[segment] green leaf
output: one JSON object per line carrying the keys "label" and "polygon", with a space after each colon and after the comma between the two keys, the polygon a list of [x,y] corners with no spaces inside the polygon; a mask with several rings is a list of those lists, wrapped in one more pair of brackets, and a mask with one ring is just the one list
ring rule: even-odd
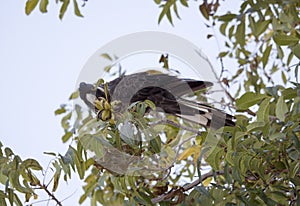
{"label": "green leaf", "polygon": [[295,56],[299,59],[300,59],[300,44],[295,45],[293,48],[292,46],[292,51]]}
{"label": "green leaf", "polygon": [[257,24],[256,31],[254,35],[257,37],[264,32],[265,32],[265,31],[268,27],[269,23],[270,25],[271,20],[266,20],[268,21],[261,21],[257,22]]}
{"label": "green leaf", "polygon": [[236,41],[236,42],[240,44],[243,47],[245,44],[245,22],[243,21],[237,26],[236,35],[235,33]]}
{"label": "green leaf", "polygon": [[28,15],[34,10],[37,5],[39,1],[40,0],[29,0],[26,2],[25,11],[26,15]]}
{"label": "green leaf", "polygon": [[290,175],[293,179],[297,174],[300,168],[300,162],[298,161],[291,163],[289,168],[290,174]]}
{"label": "green leaf", "polygon": [[232,25],[229,29],[228,36],[230,40],[232,38],[235,27],[235,25]]}
{"label": "green leaf", "polygon": [[74,92],[70,95],[69,100],[71,100],[75,99],[79,97],[79,90],[78,90]]}
{"label": "green leaf", "polygon": [[44,152],[42,153],[48,155],[52,156],[56,156],[56,153],[52,152]]}
{"label": "green leaf", "polygon": [[[287,61],[287,65],[289,66],[295,54],[294,55],[293,51],[291,51],[289,54]],[[300,56],[300,52],[299,50],[299,54]],[[298,46],[297,44],[296,46]],[[293,46],[292,50],[293,48],[294,48]],[[299,56],[299,58],[300,58],[300,57]]]}
{"label": "green leaf", "polygon": [[135,145],[135,141],[134,128],[132,124],[128,122],[125,122],[123,126],[119,128],[121,138],[125,143],[132,147],[136,146]]}
{"label": "green leaf", "polygon": [[73,133],[71,132],[67,132],[63,135],[62,139],[63,143],[65,143],[72,137]]}
{"label": "green leaf", "polygon": [[264,99],[262,103],[259,106],[259,108],[257,112],[257,121],[260,122],[268,122],[269,120],[269,116],[270,100],[271,99],[267,98],[265,99]]}
{"label": "green leaf", "polygon": [[228,151],[226,154],[225,159],[231,166],[235,166],[234,165],[233,157],[234,153],[233,151]]}
{"label": "green leaf", "polygon": [[9,174],[9,181],[12,187],[13,187],[18,191],[22,193],[32,193],[32,189],[31,188],[27,188],[22,186],[19,181],[19,173],[15,170],[11,170]]}
{"label": "green leaf", "polygon": [[77,0],[73,0],[74,7],[74,11],[75,15],[79,17],[83,17],[83,16],[80,11],[78,5]]}
{"label": "green leaf", "polygon": [[62,169],[57,161],[56,160],[53,164],[54,168],[55,168],[55,172],[53,178],[53,185],[52,192],[55,192],[56,191],[58,187],[59,181],[61,175],[61,171]]}
{"label": "green leaf", "polygon": [[22,165],[26,168],[30,168],[34,170],[42,170],[43,168],[41,166],[36,160],[32,159],[25,159],[27,160],[23,161]]}
{"label": "green leaf", "polygon": [[155,0],[153,1],[157,4],[160,4],[161,2],[161,0]]}
{"label": "green leaf", "polygon": [[272,45],[269,45],[263,53],[262,59],[263,67],[265,68],[268,62],[270,54],[272,47]]}
{"label": "green leaf", "polygon": [[285,85],[287,83],[287,79],[285,74],[283,70],[281,73],[282,80]]}
{"label": "green leaf", "polygon": [[209,155],[206,160],[214,170],[218,170],[220,166],[220,164],[222,160],[221,158],[224,154],[224,150],[222,148],[216,147]]}
{"label": "green leaf", "polygon": [[13,151],[9,148],[7,146],[4,150],[6,157],[10,157],[10,156],[14,155]]}
{"label": "green leaf", "polygon": [[284,99],[292,99],[296,97],[297,97],[297,90],[292,88],[288,88],[282,91],[282,95]]}
{"label": "green leaf", "polygon": [[161,140],[159,134],[157,137],[150,140],[150,145],[152,149],[154,152],[155,153],[159,153],[161,150]]}
{"label": "green leaf", "polygon": [[178,19],[180,19],[180,15],[179,15],[176,3],[173,4],[173,9]]}
{"label": "green leaf", "polygon": [[55,111],[55,115],[58,115],[66,112],[66,111],[65,107],[62,107],[56,110]]}
{"label": "green leaf", "polygon": [[23,205],[21,201],[18,196],[14,193],[14,195],[13,199],[16,206],[22,206]]}
{"label": "green leaf", "polygon": [[171,24],[172,26],[173,24],[172,15],[171,14],[171,10],[169,9],[166,13],[167,18]]}
{"label": "green leaf", "polygon": [[286,136],[286,134],[282,133],[275,133],[273,134],[268,138],[273,141],[274,140],[278,140],[279,141],[285,138]]}
{"label": "green leaf", "polygon": [[258,103],[263,100],[266,96],[265,94],[256,94],[252,92],[247,92],[238,99],[236,101],[236,105],[238,110],[242,110],[240,111],[246,110],[250,107]]}
{"label": "green leaf", "polygon": [[289,35],[287,35],[283,33],[278,33],[280,34],[275,34],[274,33],[273,38],[275,42],[275,43],[281,46],[293,45],[294,44],[298,43],[299,39],[297,37]]}
{"label": "green leaf", "polygon": [[69,5],[70,1],[71,0],[63,0],[63,3],[60,10],[59,18],[62,19],[63,18],[66,11]]}
{"label": "green leaf", "polygon": [[8,188],[7,190],[9,202],[10,202],[10,205],[13,205],[14,194],[13,189]]}
{"label": "green leaf", "polygon": [[187,0],[180,0],[180,2],[183,6],[188,7],[188,3]]}
{"label": "green leaf", "polygon": [[70,126],[69,123],[69,121],[72,115],[72,112],[69,112],[67,115],[62,118],[61,123],[62,127],[66,130],[68,130]]}
{"label": "green leaf", "polygon": [[256,26],[258,26],[256,24],[253,16],[249,15],[249,19],[250,27],[252,31],[252,34],[253,32],[254,36],[257,36],[255,35],[256,33],[256,28],[257,30]]}
{"label": "green leaf", "polygon": [[220,21],[223,21],[227,22],[231,21],[238,16],[235,14],[227,14],[223,15],[216,18]]}
{"label": "green leaf", "polygon": [[[276,45],[277,50],[278,54],[278,58],[283,59],[284,55],[283,51],[281,47],[282,46]],[[277,66],[277,65],[276,64],[276,66]]]}
{"label": "green leaf", "polygon": [[[6,199],[5,201],[6,196],[5,194],[5,197],[0,197],[0,205],[3,206],[7,206]],[[1,190],[1,192],[2,192],[2,191]]]}
{"label": "green leaf", "polygon": [[49,0],[41,0],[39,6],[39,8],[42,13],[46,13],[47,11],[47,7],[49,2],[47,1]]}
{"label": "green leaf", "polygon": [[264,122],[254,122],[252,123],[247,126],[247,130],[249,134],[250,133],[256,131],[261,131],[263,127],[264,127],[266,123]]}
{"label": "green leaf", "polygon": [[86,134],[79,137],[79,140],[85,149],[94,152],[97,157],[98,158],[102,158],[103,154],[103,145],[105,144],[104,140],[101,139],[103,138],[100,134],[96,135]]}
{"label": "green leaf", "polygon": [[223,33],[224,37],[226,34],[226,30],[228,23],[229,22],[223,22],[225,23],[221,24],[220,29],[219,29],[222,35]]}
{"label": "green leaf", "polygon": [[285,115],[288,111],[288,108],[283,97],[284,96],[280,96],[277,103],[276,102],[276,107],[275,112],[276,116],[279,120],[284,121],[285,117]]}
{"label": "green leaf", "polygon": [[219,57],[221,58],[226,56],[229,52],[229,51],[225,52],[220,52],[218,56]]}
{"label": "green leaf", "polygon": [[293,110],[292,108],[293,112],[293,116],[294,115],[300,114],[300,97],[298,96],[297,96],[294,101]]}
{"label": "green leaf", "polygon": [[159,16],[158,20],[158,24],[160,24],[160,23],[163,18],[168,12],[169,11],[170,13],[170,8],[171,4],[167,2],[164,6],[163,4],[163,8]]}
{"label": "green leaf", "polygon": [[145,205],[152,205],[152,203],[150,197],[146,194],[142,192],[138,191],[136,194],[139,196],[135,196],[134,199],[139,203]]}
{"label": "green leaf", "polygon": [[76,166],[78,175],[79,175],[80,179],[83,179],[84,178],[85,170],[85,166],[84,161],[81,160],[77,151],[78,150],[76,150],[72,147],[71,146],[69,147],[72,152],[71,151],[72,159],[73,159]]}

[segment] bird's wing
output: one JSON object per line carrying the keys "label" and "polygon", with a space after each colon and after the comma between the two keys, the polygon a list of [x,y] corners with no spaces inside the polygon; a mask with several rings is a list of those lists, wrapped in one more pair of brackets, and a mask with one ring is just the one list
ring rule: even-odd
{"label": "bird's wing", "polygon": [[115,99],[120,99],[128,97],[127,94],[134,95],[139,91],[146,88],[150,87],[154,87],[161,88],[168,91],[173,95],[179,97],[200,90],[210,87],[214,84],[210,83],[212,82],[196,80],[188,79],[180,79],[175,76],[170,75],[161,73],[154,74],[150,74],[146,72],[140,72],[142,73],[137,73],[125,76],[121,78],[117,78],[109,83],[110,93],[115,95]]}

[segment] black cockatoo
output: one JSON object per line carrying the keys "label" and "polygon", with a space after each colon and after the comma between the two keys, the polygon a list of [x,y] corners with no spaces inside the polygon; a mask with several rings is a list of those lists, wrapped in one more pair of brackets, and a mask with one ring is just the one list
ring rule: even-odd
{"label": "black cockatoo", "polygon": [[89,107],[97,113],[96,101],[101,99],[106,98],[108,102],[118,101],[121,105],[118,106],[124,111],[129,105],[135,102],[149,100],[153,102],[160,111],[173,115],[203,126],[217,129],[223,126],[234,126],[235,124],[232,116],[212,107],[207,104],[197,102],[185,99],[183,96],[213,86],[211,82],[188,79],[182,79],[166,74],[148,71],[121,76],[107,83],[107,94],[105,94],[104,84],[96,88],[94,85],[81,82],[79,87],[80,97],[85,103]]}

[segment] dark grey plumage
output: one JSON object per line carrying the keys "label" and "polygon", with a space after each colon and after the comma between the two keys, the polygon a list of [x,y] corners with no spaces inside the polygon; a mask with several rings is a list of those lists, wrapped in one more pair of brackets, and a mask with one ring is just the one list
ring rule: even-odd
{"label": "dark grey plumage", "polygon": [[[182,96],[213,86],[211,82],[188,79],[180,79],[174,76],[166,75],[168,74],[156,73],[142,72],[129,75],[125,75],[108,82],[108,101],[111,102],[116,100],[121,102],[121,108],[126,109],[131,104],[138,101],[150,100],[161,110],[168,114],[171,114],[201,125],[208,127],[218,128],[224,126],[234,126],[235,124],[232,116],[225,113],[206,104],[196,102],[184,99]],[[97,110],[94,105],[95,98],[105,97],[103,84],[95,90],[93,85],[82,82],[79,88],[81,98],[92,110]]]}

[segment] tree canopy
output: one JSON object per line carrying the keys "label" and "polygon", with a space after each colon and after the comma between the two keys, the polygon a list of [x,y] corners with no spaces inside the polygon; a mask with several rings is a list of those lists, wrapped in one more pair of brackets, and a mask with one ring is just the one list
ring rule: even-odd
{"label": "tree canopy", "polygon": [[[146,107],[156,108],[151,101],[139,102],[131,106],[136,109],[129,109],[123,122],[123,131],[112,121],[98,121],[91,113],[84,115],[81,106],[76,104],[73,109],[63,106],[55,111],[56,115],[62,115],[61,124],[65,132],[61,142],[70,145],[65,154],[46,153],[54,158],[50,167],[55,171],[51,182],[45,185],[39,177],[43,168],[37,160],[31,159],[23,160],[8,147],[1,145],[0,156],[0,179],[5,188],[0,191],[0,205],[22,205],[20,194],[24,194],[26,203],[33,198],[38,198],[36,191],[42,189],[58,206],[63,204],[55,197],[60,181],[66,181],[76,175],[85,182],[79,204],[89,199],[92,205],[176,205],[300,205],[300,86],[299,82],[300,34],[300,2],[296,0],[282,1],[245,0],[241,2],[239,13],[220,13],[219,9],[223,5],[219,0],[205,1],[199,2],[199,10],[207,26],[215,29],[224,37],[221,43],[225,46],[225,50],[218,53],[221,64],[219,80],[227,95],[224,99],[224,105],[228,105],[236,110],[236,127],[227,126],[212,134],[205,131],[198,133],[192,125],[173,117],[168,117],[169,124],[159,122],[156,129],[147,129],[154,119],[145,117]],[[104,162],[90,155],[88,149],[98,156],[113,162],[104,148],[102,139],[106,139],[114,149],[130,155],[159,154],[166,163],[162,170],[145,175],[132,172],[131,175],[119,173],[106,167]],[[174,0],[167,1],[155,0],[161,12],[158,18],[159,23],[165,18],[173,25],[173,18],[180,18],[178,7],[190,7],[189,1],[183,0],[178,1]],[[128,120],[137,126],[137,137],[142,134],[156,137],[143,144],[120,136],[125,133],[132,136],[136,134],[130,126],[125,124]],[[27,0],[25,11],[29,15],[38,5],[41,12],[47,13],[48,0]],[[61,4],[59,18],[62,19],[69,5],[69,0],[55,1]],[[214,148],[208,148],[204,143],[207,139],[218,140]],[[235,70],[224,63],[227,58],[233,60],[237,66]],[[74,8],[76,16],[82,16],[77,1],[73,0]],[[79,98],[79,91],[74,91],[68,100],[73,101]],[[180,129],[185,129],[181,143],[176,137]],[[112,54],[103,54],[102,58],[113,59]],[[214,34],[207,34],[207,38],[214,38]],[[190,182],[182,185],[183,179]],[[174,174],[172,168],[179,167]],[[207,167],[205,174],[201,167]],[[173,147],[180,148],[176,152]],[[106,67],[107,73],[111,67]],[[165,125],[162,131],[160,125]],[[167,61],[163,61],[167,66]]]}

